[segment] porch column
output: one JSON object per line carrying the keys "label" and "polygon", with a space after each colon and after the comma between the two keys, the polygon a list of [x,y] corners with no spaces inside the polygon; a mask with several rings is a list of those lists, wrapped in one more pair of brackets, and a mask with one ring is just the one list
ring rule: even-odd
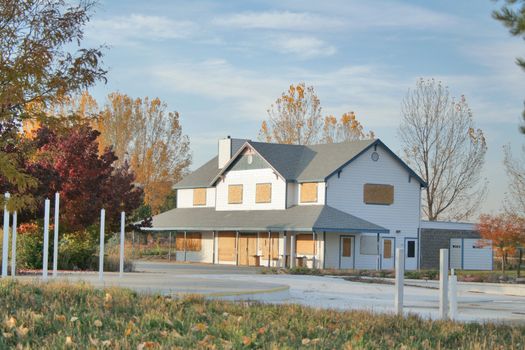
{"label": "porch column", "polygon": [[283,231],[283,253],[282,255],[283,259],[281,264],[281,268],[282,267],[286,268],[287,266],[286,257],[287,259],[287,235],[286,231]]}
{"label": "porch column", "polygon": [[187,251],[186,247],[187,243],[187,231],[184,231],[184,260],[186,263],[187,259]]}
{"label": "porch column", "polygon": [[315,269],[316,267],[316,255],[318,250],[317,247],[316,236],[316,232],[314,231],[312,231],[312,235],[313,245],[314,252],[312,260],[312,268]]}
{"label": "porch column", "polygon": [[290,246],[291,244],[290,253],[290,268],[294,268],[295,266],[295,234],[294,232],[290,232]]}
{"label": "porch column", "polygon": [[236,265],[240,265],[238,263],[238,245],[239,237],[239,233],[240,232],[236,231],[235,249],[235,261]]}
{"label": "porch column", "polygon": [[377,241],[376,239],[377,245],[377,270],[379,271],[381,269],[380,260],[381,253],[380,250],[380,236],[378,232],[377,234]]}
{"label": "porch column", "polygon": [[171,247],[172,237],[172,233],[173,232],[169,231],[169,239],[168,256],[168,261],[171,261]]}
{"label": "porch column", "polygon": [[322,265],[323,269],[325,269],[326,251],[326,231],[323,231],[323,248]]}
{"label": "porch column", "polygon": [[216,253],[215,255],[216,243],[216,231],[212,231],[212,238],[213,242],[212,247],[213,247],[212,258],[212,264],[213,264],[217,263],[215,261]]}
{"label": "porch column", "polygon": [[268,262],[267,264],[269,268],[271,266],[270,262],[271,258],[271,248],[272,243],[271,236],[271,231],[268,231]]}

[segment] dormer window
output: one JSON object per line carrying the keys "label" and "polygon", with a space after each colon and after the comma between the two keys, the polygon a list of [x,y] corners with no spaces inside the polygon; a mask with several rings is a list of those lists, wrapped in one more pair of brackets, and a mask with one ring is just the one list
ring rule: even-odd
{"label": "dormer window", "polygon": [[229,185],[228,190],[228,204],[242,204],[243,200],[243,185],[239,184],[240,185]]}
{"label": "dormer window", "polygon": [[300,186],[300,202],[303,203],[314,203],[318,201],[318,197],[317,195],[318,191],[317,188],[318,184],[314,182],[312,183],[301,183]]}
{"label": "dormer window", "polygon": [[197,189],[193,189],[193,206],[205,206],[206,204],[206,188],[195,188]]}

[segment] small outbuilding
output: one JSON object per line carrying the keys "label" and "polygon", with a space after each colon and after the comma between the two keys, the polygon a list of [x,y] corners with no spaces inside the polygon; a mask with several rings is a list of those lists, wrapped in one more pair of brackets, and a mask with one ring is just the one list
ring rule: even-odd
{"label": "small outbuilding", "polygon": [[421,269],[439,269],[439,250],[445,248],[450,249],[449,260],[450,267],[455,269],[476,270],[493,270],[493,250],[490,241],[483,240],[473,223],[430,221],[422,221],[420,230],[421,248]]}

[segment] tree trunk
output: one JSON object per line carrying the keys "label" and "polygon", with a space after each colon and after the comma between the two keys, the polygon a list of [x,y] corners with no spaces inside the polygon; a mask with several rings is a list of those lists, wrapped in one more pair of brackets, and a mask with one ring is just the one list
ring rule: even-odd
{"label": "tree trunk", "polygon": [[505,267],[506,253],[504,252],[502,252],[502,272],[504,275],[505,271]]}

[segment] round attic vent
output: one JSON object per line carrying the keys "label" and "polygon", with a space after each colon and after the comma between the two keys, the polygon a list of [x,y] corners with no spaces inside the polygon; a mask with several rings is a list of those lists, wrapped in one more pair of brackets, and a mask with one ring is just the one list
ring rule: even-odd
{"label": "round attic vent", "polygon": [[371,155],[371,159],[374,161],[378,161],[379,157],[379,154],[377,152],[373,152]]}
{"label": "round attic vent", "polygon": [[248,154],[247,159],[248,164],[252,164],[253,160],[253,156],[252,154]]}

